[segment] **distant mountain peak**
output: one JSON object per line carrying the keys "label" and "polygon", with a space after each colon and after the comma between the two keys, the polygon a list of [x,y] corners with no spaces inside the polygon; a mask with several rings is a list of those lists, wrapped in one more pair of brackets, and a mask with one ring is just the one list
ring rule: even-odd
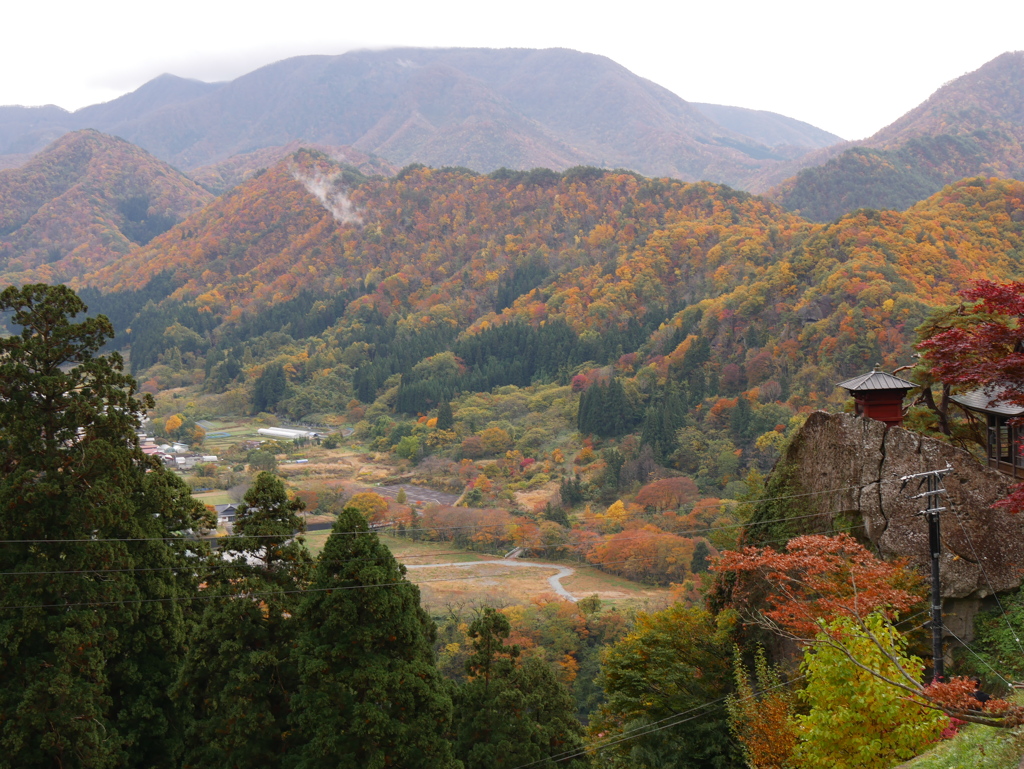
{"label": "distant mountain peak", "polygon": [[[28,131],[22,118],[14,119],[6,143],[0,114],[0,154],[34,152],[65,130],[88,127],[122,136],[178,168],[191,169],[224,161],[233,156],[299,141],[328,146],[349,145],[399,166],[415,161],[434,166],[465,166],[484,173],[502,167],[563,169],[577,165],[629,168],[649,176],[667,176],[688,180],[711,179],[742,187],[748,177],[820,143],[819,139],[774,142],[786,150],[775,151],[759,138],[722,124],[666,89],[635,74],[606,57],[563,48],[396,48],[352,51],[336,56],[300,56],[271,63],[227,83],[210,83],[164,74],[116,100],[49,118],[45,126]],[[777,134],[785,119],[775,116]]]}
{"label": "distant mountain peak", "polygon": [[921,104],[864,141],[831,148],[806,156],[789,167],[789,172],[798,174],[780,183],[777,174],[770,195],[787,207],[813,220],[826,221],[858,208],[905,209],[958,179],[976,177],[1024,178],[1024,51],[1006,52],[974,71],[946,83]]}

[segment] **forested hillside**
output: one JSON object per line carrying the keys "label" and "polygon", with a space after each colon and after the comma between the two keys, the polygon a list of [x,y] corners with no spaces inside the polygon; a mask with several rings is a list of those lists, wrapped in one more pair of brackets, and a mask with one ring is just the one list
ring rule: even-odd
{"label": "forested hillside", "polygon": [[[904,209],[938,191],[941,187],[965,177],[979,175],[1020,179],[1024,174],[1024,51],[1003,54],[979,69],[945,85],[922,104],[876,134],[837,153],[835,148],[821,152],[816,166],[806,168],[768,193],[774,200],[814,221],[831,220],[859,207]],[[799,162],[804,165],[815,158],[808,155]]]}
{"label": "forested hillside", "polygon": [[[113,317],[131,351],[131,368],[150,392],[187,385],[233,413],[275,412],[286,419],[349,420],[377,448],[408,458],[475,459],[519,452],[518,458],[475,490],[478,504],[506,504],[515,490],[562,483],[561,498],[610,502],[655,471],[688,476],[703,495],[715,498],[741,495],[750,470],[766,471],[805,410],[842,398],[834,384],[879,364],[889,369],[912,363],[916,329],[933,309],[954,302],[961,287],[974,278],[1005,279],[1019,274],[1024,253],[1024,183],[987,179],[966,179],[904,212],[860,210],[828,225],[815,225],[760,198],[709,183],[692,185],[588,168],[476,174],[464,169],[405,168],[395,178],[369,178],[314,151],[301,151],[237,188],[142,248],[78,281],[90,306]],[[570,433],[574,429],[594,444],[589,455]],[[597,451],[609,440],[616,454]]]}
{"label": "forested hillside", "polygon": [[94,270],[126,254],[165,231],[211,201],[212,195],[173,169],[128,142],[93,131],[84,131],[64,136],[20,168],[0,171],[0,271],[6,283],[63,282]]}
{"label": "forested hillside", "polygon": [[[862,209],[818,225],[767,200],[725,187],[591,168],[492,172],[407,166],[392,177],[369,176],[318,151],[300,150],[250,177],[175,225],[73,280],[96,319],[68,325],[83,309],[69,290],[36,285],[0,294],[7,336],[0,338],[0,523],[12,548],[2,554],[17,602],[0,609],[5,659],[0,697],[11,717],[0,738],[21,766],[50,766],[80,752],[93,767],[318,764],[493,767],[723,768],[772,755],[801,767],[834,766],[843,755],[880,769],[929,748],[953,716],[992,726],[1017,726],[1024,711],[1005,702],[979,712],[968,679],[925,688],[925,665],[915,653],[922,582],[904,563],[882,563],[850,535],[861,523],[837,515],[827,534],[792,539],[788,519],[813,519],[815,505],[787,491],[785,472],[765,478],[811,408],[839,403],[835,382],[873,367],[912,364],[918,330],[934,311],[957,303],[970,279],[1019,279],[1024,258],[1024,182],[983,177],[963,179],[903,212]],[[439,631],[420,605],[420,594],[368,525],[387,526],[397,541],[502,554],[513,548],[657,588],[673,600],[664,610],[630,612],[588,596],[574,604],[538,595],[529,606],[448,607]],[[224,464],[200,464],[187,479],[194,489],[245,489],[233,532],[215,555],[188,533],[213,523],[180,478],[143,454],[135,432],[143,409],[155,436],[202,445],[214,417],[318,422],[331,434],[300,461],[289,461],[304,442],[225,443]],[[405,481],[455,492],[459,503],[419,505],[345,487],[329,474],[343,450],[387,465]],[[335,524],[315,560],[296,536],[302,499]],[[782,525],[750,548],[744,526],[769,514]],[[798,642],[768,664],[766,627]],[[97,357],[104,344],[129,352],[129,377],[117,356]],[[57,172],[37,175],[45,191],[61,190]],[[97,579],[96,551],[102,553],[115,579]],[[878,676],[914,683],[898,692]],[[848,649],[871,663],[854,667]]]}
{"label": "forested hillside", "polygon": [[708,345],[730,394],[772,380],[812,401],[828,395],[831,380],[877,362],[892,366],[906,361],[914,328],[931,307],[953,301],[957,290],[973,277],[1005,278],[1017,272],[1021,255],[1021,182],[967,179],[903,213],[862,210],[829,225],[813,225],[759,198],[714,185],[693,185],[583,168],[568,171],[498,172],[485,177],[461,170],[406,169],[394,179],[369,179],[316,153],[304,151],[278,164],[144,247],[78,281],[104,291],[140,291],[157,278],[174,291],[153,314],[161,318],[151,331],[144,315],[133,327],[133,368],[141,372],[176,345],[162,337],[171,316],[194,314],[198,321],[180,321],[192,334],[186,350],[202,355],[281,331],[296,341],[315,336],[318,366],[336,367],[353,344],[368,344],[366,366],[382,357],[375,335],[390,333],[397,340],[430,339],[407,365],[458,344],[468,357],[471,338],[516,321],[535,332],[562,324],[588,351],[565,361],[608,363],[630,354],[628,368],[666,371],[695,341]]}

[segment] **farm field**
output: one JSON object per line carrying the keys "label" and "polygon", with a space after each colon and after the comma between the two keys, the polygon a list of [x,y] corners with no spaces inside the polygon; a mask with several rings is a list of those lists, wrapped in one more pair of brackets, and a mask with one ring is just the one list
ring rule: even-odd
{"label": "farm field", "polygon": [[214,491],[195,493],[192,496],[207,505],[229,504],[235,501],[231,496],[229,492],[225,490],[214,490]]}
{"label": "farm field", "polygon": [[[571,569],[572,573],[561,578],[561,586],[576,598],[596,595],[606,602],[643,609],[656,610],[671,602],[670,589],[639,584],[601,571],[590,565],[570,561],[546,562],[538,557],[523,559],[534,563],[550,563],[550,567],[511,566],[498,557],[477,552],[456,549],[450,543],[415,540],[383,534],[380,538],[402,564],[428,567],[432,564],[459,564],[476,563],[480,566],[444,566],[410,569],[408,579],[420,586],[423,605],[434,614],[453,604],[488,605],[503,606],[528,602],[538,595],[554,595],[549,579],[563,569]],[[317,446],[308,446],[298,452],[289,454],[290,462],[279,457],[278,472],[294,487],[312,489],[354,484],[390,496],[397,495],[398,486],[382,487],[376,485],[383,479],[393,477],[397,467],[353,446],[330,450]],[[229,446],[243,440],[258,438],[257,423],[244,418],[203,420],[202,425],[207,431],[206,452],[224,454]],[[321,552],[330,534],[329,528],[304,534],[306,545],[315,557]],[[234,501],[226,491],[212,491],[194,495],[206,504],[213,505]],[[309,516],[308,523],[330,523],[330,516]],[[403,484],[411,499],[419,487]],[[436,492],[448,503],[458,495]],[[294,462],[296,457],[307,459],[301,463]]]}
{"label": "farm field", "polygon": [[230,445],[246,440],[256,440],[260,438],[257,432],[258,425],[250,420],[227,418],[201,420],[198,424],[206,431],[206,437],[203,444],[203,452],[208,454],[223,455]]}
{"label": "farm field", "polygon": [[[508,565],[499,558],[480,553],[455,549],[448,543],[419,541],[382,534],[380,540],[387,545],[399,562],[408,565],[418,565],[478,562],[480,567],[451,566],[411,569],[406,577],[420,587],[422,603],[429,612],[436,613],[453,604],[505,606],[526,603],[536,596],[553,594],[547,579],[563,568],[573,569],[575,573],[562,579],[562,586],[578,598],[596,594],[605,602],[647,610],[656,610],[664,607],[671,601],[669,589],[638,584],[600,571],[592,566],[569,561],[550,563],[550,568],[527,568]],[[330,531],[318,531],[306,535],[307,545],[315,555],[321,551]],[[530,558],[525,560],[537,563],[540,559]]]}

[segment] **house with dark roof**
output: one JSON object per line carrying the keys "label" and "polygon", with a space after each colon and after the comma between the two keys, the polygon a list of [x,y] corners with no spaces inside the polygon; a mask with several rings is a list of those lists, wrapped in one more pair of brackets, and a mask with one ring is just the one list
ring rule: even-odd
{"label": "house with dark roof", "polygon": [[1024,415],[1024,408],[1001,397],[1003,393],[997,388],[985,388],[963,394],[951,396],[951,400],[967,410],[979,416],[986,423],[986,457],[988,466],[1014,477],[1024,478],[1024,427],[1014,424],[1017,418]]}
{"label": "house with dark roof", "polygon": [[232,503],[228,504],[220,504],[213,506],[217,516],[217,527],[225,527],[231,525],[235,522],[238,506],[235,504]]}
{"label": "house with dark roof", "polygon": [[908,391],[917,387],[916,384],[890,374],[872,369],[871,372],[847,380],[836,385],[849,391],[855,401],[855,415],[861,416],[885,423],[888,427],[901,426],[903,419],[903,401]]}

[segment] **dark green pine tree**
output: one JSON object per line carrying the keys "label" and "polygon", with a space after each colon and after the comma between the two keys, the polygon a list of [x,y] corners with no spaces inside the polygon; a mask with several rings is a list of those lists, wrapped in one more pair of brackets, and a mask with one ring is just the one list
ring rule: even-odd
{"label": "dark green pine tree", "polygon": [[602,418],[595,433],[603,437],[612,437],[624,434],[632,425],[632,416],[630,412],[630,406],[620,379],[614,378],[607,385],[604,401]]}
{"label": "dark green pine tree", "polygon": [[318,561],[310,588],[298,616],[301,627],[297,653],[300,682],[293,704],[293,725],[302,743],[289,759],[288,766],[300,769],[362,769],[391,766],[406,769],[442,769],[458,767],[445,736],[449,730],[452,706],[447,684],[435,666],[432,647],[436,626],[420,606],[418,588],[404,578],[404,567],[400,567],[355,508],[346,508],[340,515]]}
{"label": "dark green pine tree", "polygon": [[694,574],[704,573],[708,571],[713,553],[706,539],[700,538],[695,545],[691,561],[691,572]]}
{"label": "dark green pine tree", "polygon": [[269,364],[254,382],[252,399],[253,405],[253,413],[257,413],[272,410],[284,396],[287,390],[287,378],[282,365],[278,363]]}
{"label": "dark green pine tree", "polygon": [[[0,341],[0,572],[5,573],[0,611],[0,750],[3,766],[100,768],[126,766],[168,767],[176,765],[179,734],[166,693],[184,649],[182,593],[191,590],[191,560],[175,533],[198,527],[203,512],[181,483],[150,462],[138,447],[139,414],[153,402],[135,397],[134,379],[124,373],[120,356],[98,354],[114,331],[105,316],[70,322],[87,308],[70,289],[36,284],[0,292],[0,311],[9,311],[21,332]],[[203,549],[191,541],[192,552]]]}
{"label": "dark green pine tree", "polygon": [[456,699],[456,721],[455,750],[465,769],[510,769],[524,765],[546,769],[561,767],[580,769],[588,765],[583,746],[583,728],[575,717],[576,703],[569,692],[546,663],[532,657],[517,665],[518,647],[502,644],[511,632],[510,623],[504,615],[489,607],[469,626],[474,652],[467,661],[468,681],[460,689]]}
{"label": "dark green pine tree", "polygon": [[439,430],[453,430],[455,422],[450,403],[447,399],[440,402],[438,407],[436,427]]}
{"label": "dark green pine tree", "polygon": [[599,428],[600,417],[603,411],[603,388],[598,384],[593,384],[581,393],[577,413],[577,428],[579,432],[587,435],[596,433]]}
{"label": "dark green pine tree", "polygon": [[[118,727],[127,738],[125,767],[178,767],[183,749],[182,722],[168,693],[177,678],[187,649],[189,628],[193,627],[201,608],[194,599],[198,592],[199,580],[195,565],[197,558],[205,560],[209,555],[209,548],[190,537],[175,537],[171,539],[154,539],[134,543],[135,561],[139,568],[135,575],[140,594],[149,598],[140,602],[132,623],[127,625],[127,616],[119,617],[119,635],[124,650],[111,661],[109,668]],[[189,487],[176,475],[159,468],[144,474],[139,495],[139,512],[145,517],[154,537],[164,538],[173,533],[180,534],[201,527],[207,528],[215,525],[202,504],[192,496]],[[178,595],[182,600],[169,600]]]}
{"label": "dark green pine tree", "polygon": [[289,499],[282,481],[271,473],[261,473],[245,496],[237,516],[234,536],[221,539],[221,558],[210,563],[206,588],[200,596],[205,605],[172,695],[184,714],[185,767],[217,766],[232,769],[278,767],[295,741],[288,724],[298,678],[293,653],[299,629],[294,617],[312,566],[308,552],[294,533],[302,530],[301,502]]}
{"label": "dark green pine tree", "polygon": [[654,399],[646,410],[641,430],[641,444],[652,446],[655,459],[659,464],[664,464],[669,456],[677,449],[677,431],[684,425],[686,417],[685,397],[677,383],[670,383],[659,397]]}
{"label": "dark green pine tree", "polygon": [[304,530],[304,521],[299,515],[304,506],[300,499],[290,499],[281,479],[270,472],[261,472],[245,494],[237,512],[233,536],[221,540],[221,551],[245,553],[251,562],[257,561],[256,574],[273,583],[279,583],[283,589],[291,589],[307,577],[312,564],[309,552],[301,540],[294,535]]}

